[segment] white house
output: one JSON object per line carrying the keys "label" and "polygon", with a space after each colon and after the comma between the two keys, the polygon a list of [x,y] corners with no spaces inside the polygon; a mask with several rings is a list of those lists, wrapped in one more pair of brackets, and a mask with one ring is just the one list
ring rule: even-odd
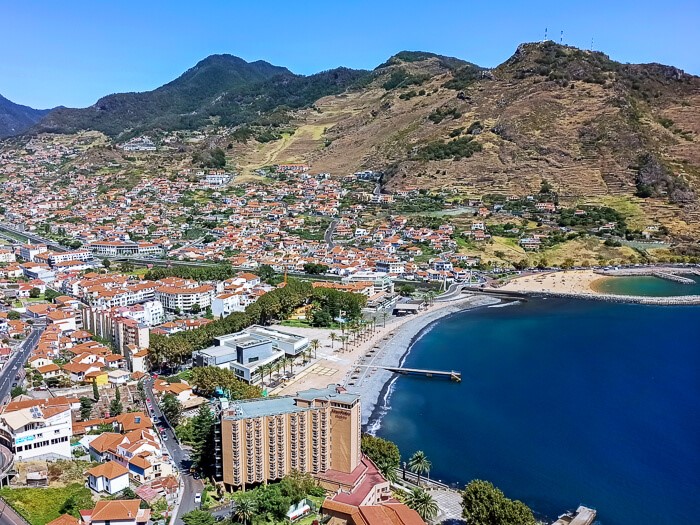
{"label": "white house", "polygon": [[129,486],[129,472],[127,468],[120,464],[114,461],[108,461],[97,466],[87,471],[88,485],[91,489],[97,492],[105,492],[112,495],[122,491]]}
{"label": "white house", "polygon": [[242,295],[237,293],[225,293],[217,295],[213,300],[211,305],[212,313],[215,317],[227,316],[233,312],[242,312],[245,308],[241,300]]}

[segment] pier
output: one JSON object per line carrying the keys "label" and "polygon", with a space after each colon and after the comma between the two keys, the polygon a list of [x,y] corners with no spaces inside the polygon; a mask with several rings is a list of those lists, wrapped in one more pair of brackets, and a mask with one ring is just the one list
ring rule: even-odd
{"label": "pier", "polygon": [[423,369],[416,369],[400,367],[379,366],[369,365],[357,365],[360,367],[380,369],[385,370],[404,375],[415,375],[427,377],[434,377],[450,379],[451,381],[461,382],[461,372],[457,371],[443,371]]}
{"label": "pier", "polygon": [[596,510],[583,506],[579,506],[575,512],[570,513],[560,516],[558,520],[551,525],[591,525],[594,521],[596,517]]}
{"label": "pier", "polygon": [[676,274],[658,271],[656,271],[651,274],[655,277],[684,284],[688,284],[692,285],[697,283],[693,279]]}

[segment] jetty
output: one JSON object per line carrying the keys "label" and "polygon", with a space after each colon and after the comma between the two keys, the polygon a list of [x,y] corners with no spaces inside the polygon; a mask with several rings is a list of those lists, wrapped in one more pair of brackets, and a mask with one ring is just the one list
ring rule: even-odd
{"label": "jetty", "polygon": [[683,284],[688,284],[693,285],[697,283],[693,279],[676,274],[658,271],[656,271],[651,273],[651,275],[658,278],[676,282]]}
{"label": "jetty", "polygon": [[400,367],[396,367],[372,365],[356,365],[359,367],[378,369],[385,370],[404,375],[415,375],[427,377],[434,377],[450,379],[451,381],[461,382],[462,373],[458,371],[446,371],[423,369],[417,369]]}
{"label": "jetty", "polygon": [[596,510],[580,505],[576,511],[562,515],[551,525],[591,525],[594,521],[596,517]]}

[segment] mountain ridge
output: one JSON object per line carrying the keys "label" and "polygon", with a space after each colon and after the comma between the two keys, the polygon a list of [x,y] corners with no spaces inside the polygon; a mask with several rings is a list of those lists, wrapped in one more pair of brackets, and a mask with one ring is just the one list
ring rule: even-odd
{"label": "mountain ridge", "polygon": [[0,139],[3,138],[21,134],[39,121],[52,110],[48,109],[36,109],[10,101],[10,100],[0,95]]}

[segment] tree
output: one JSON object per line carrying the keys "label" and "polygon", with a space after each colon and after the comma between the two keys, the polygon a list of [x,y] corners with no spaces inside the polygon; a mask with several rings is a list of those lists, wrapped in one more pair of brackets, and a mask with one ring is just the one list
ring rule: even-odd
{"label": "tree", "polygon": [[311,349],[313,350],[314,358],[316,358],[316,354],[318,349],[320,345],[320,341],[317,339],[313,339],[310,343]]}
{"label": "tree", "polygon": [[401,284],[397,289],[397,291],[401,296],[408,297],[412,296],[415,291],[415,286],[414,286],[410,284]]}
{"label": "tree", "polygon": [[121,402],[121,396],[119,388],[117,386],[115,394],[115,398],[111,402],[109,408],[110,416],[113,417],[120,415],[123,411],[123,405]]}
{"label": "tree", "polygon": [[329,337],[331,341],[331,349],[333,349],[333,343],[338,340],[338,337],[336,333],[335,332],[331,332],[329,335]]}
{"label": "tree", "polygon": [[327,265],[315,263],[306,263],[303,267],[305,273],[311,275],[317,275],[326,273],[328,269]]}
{"label": "tree", "polygon": [[361,441],[361,450],[377,467],[384,477],[390,481],[396,481],[396,470],[400,465],[400,453],[398,448],[393,442],[367,434],[363,434]]}
{"label": "tree", "polygon": [[93,397],[96,403],[100,398],[98,387],[96,381],[93,381],[92,385],[93,393]]}
{"label": "tree", "polygon": [[257,273],[260,278],[264,281],[268,281],[274,277],[276,273],[271,266],[267,264],[263,264],[257,269]]}
{"label": "tree", "polygon": [[212,366],[194,368],[192,372],[191,382],[196,386],[198,392],[205,397],[211,397],[216,394],[217,388],[225,391],[228,397],[233,400],[255,398],[261,397],[262,393],[260,388],[256,386],[248,384],[238,379],[233,371],[229,369],[224,369]]}
{"label": "tree", "polygon": [[77,518],[80,518],[79,511],[84,509],[93,508],[94,506],[90,492],[81,490],[81,491],[75,493],[67,499],[59,509],[59,514],[69,514]]}
{"label": "tree", "polygon": [[208,512],[201,510],[197,509],[189,512],[183,515],[181,520],[187,525],[215,525],[215,519],[213,515]]}
{"label": "tree", "polygon": [[232,512],[232,517],[236,520],[244,525],[249,525],[252,521],[256,513],[256,502],[249,497],[243,496],[236,501],[235,509]]}
{"label": "tree", "polygon": [[105,258],[103,259],[102,260],[102,264],[105,269],[109,270],[111,266],[111,262],[109,259]]}
{"label": "tree", "polygon": [[182,411],[182,405],[177,397],[173,393],[168,393],[163,398],[161,402],[160,407],[166,419],[173,428],[178,426]]}
{"label": "tree", "polygon": [[60,293],[52,289],[48,288],[46,288],[44,296],[47,301],[54,302],[55,298],[61,295]]}
{"label": "tree", "polygon": [[14,398],[21,395],[26,394],[26,390],[22,387],[20,386],[16,386],[11,389],[11,398]]}
{"label": "tree", "polygon": [[194,303],[190,309],[191,313],[196,314],[197,314],[201,312],[201,307],[199,303]]}
{"label": "tree", "polygon": [[40,297],[41,293],[40,289],[36,287],[32,287],[29,293],[29,297],[35,299]]}
{"label": "tree", "polygon": [[490,482],[479,480],[472,480],[462,493],[462,515],[467,525],[510,525],[516,523],[520,525],[535,525],[536,521],[530,509],[522,502],[505,497],[502,491],[495,487]]}
{"label": "tree", "polygon": [[94,402],[93,400],[87,397],[80,397],[80,415],[82,422],[90,419]]}
{"label": "tree", "polygon": [[419,488],[414,488],[406,498],[405,503],[408,507],[416,511],[423,520],[427,522],[432,520],[438,515],[439,509],[437,504],[430,493],[423,489]]}
{"label": "tree", "polygon": [[420,484],[421,474],[428,473],[432,465],[430,461],[427,458],[424,452],[419,450],[414,453],[409,460],[408,464],[411,471],[417,475],[418,486]]}
{"label": "tree", "polygon": [[192,420],[193,431],[192,432],[192,446],[193,450],[192,457],[195,467],[206,474],[211,473],[215,462],[214,453],[214,433],[215,417],[208,405],[205,404],[200,406],[197,415]]}
{"label": "tree", "polygon": [[20,320],[21,316],[22,315],[18,312],[14,310],[10,310],[7,315],[7,319],[10,320]]}

